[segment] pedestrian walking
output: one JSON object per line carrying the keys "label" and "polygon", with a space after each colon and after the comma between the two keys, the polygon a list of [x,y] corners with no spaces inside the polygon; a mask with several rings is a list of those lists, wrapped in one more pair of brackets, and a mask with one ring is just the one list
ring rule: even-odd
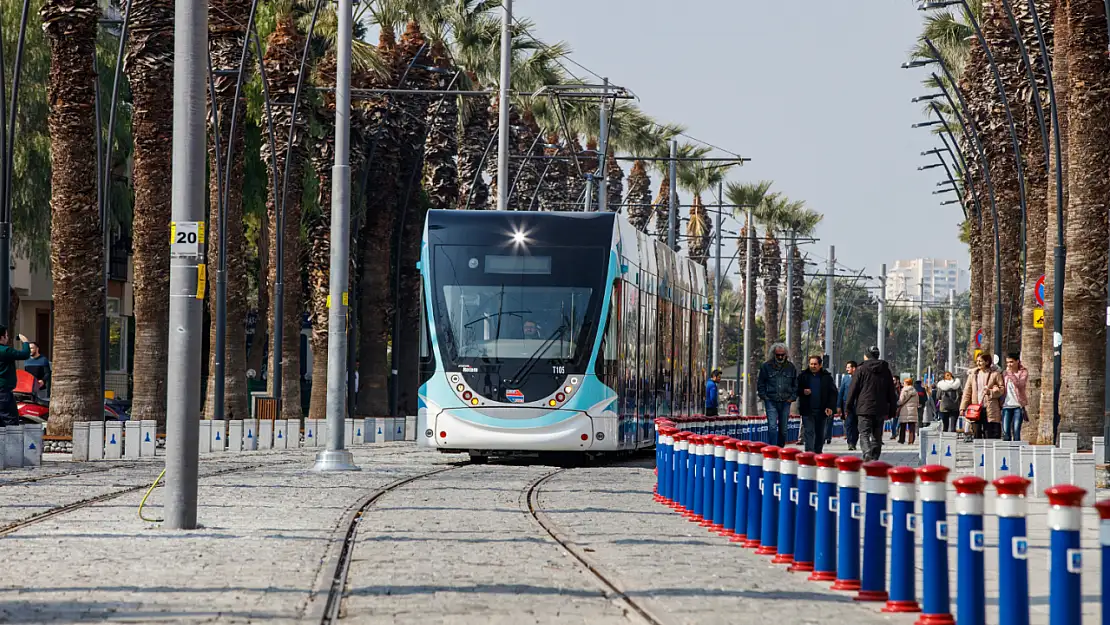
{"label": "pedestrian walking", "polygon": [[1000,371],[993,363],[990,353],[982,352],[976,359],[977,368],[969,372],[961,400],[960,411],[963,415],[966,423],[970,425],[972,438],[990,438],[989,424],[1001,425],[1001,399],[1004,393],[1005,385]]}
{"label": "pedestrian walking", "polygon": [[763,401],[768,420],[768,437],[772,443],[781,447],[786,446],[786,442],[790,405],[797,399],[798,381],[798,371],[789,360],[786,346],[781,343],[775,343],[771,350],[772,357],[760,367],[757,379],[757,392],[759,399]]}
{"label": "pedestrian walking", "polygon": [[883,423],[897,413],[898,393],[894,384],[895,379],[888,363],[880,359],[879,347],[871,346],[865,356],[865,361],[857,367],[853,376],[845,405],[847,411],[857,415],[859,432],[859,443],[864,461],[876,460],[881,456]]}
{"label": "pedestrian walking", "polygon": [[[896,440],[900,429],[899,424],[897,409],[891,412],[890,423],[890,440],[892,441]],[[896,397],[900,394],[902,387],[902,380],[896,376],[892,376],[895,395]]]}
{"label": "pedestrian walking", "polygon": [[960,382],[951,372],[947,371],[943,375],[943,379],[937,383],[935,395],[938,401],[938,406],[941,417],[943,432],[955,431],[960,409],[960,404],[962,389]]}
{"label": "pedestrian walking", "polygon": [[826,442],[825,433],[825,422],[830,422],[837,402],[837,388],[832,376],[822,365],[822,357],[814,355],[809,357],[808,368],[798,376],[798,406],[802,421],[805,450],[815,453],[821,453]]}
{"label": "pedestrian walking", "polygon": [[856,450],[859,437],[858,419],[854,413],[847,409],[847,399],[853,377],[857,368],[857,363],[851,360],[846,364],[845,373],[840,382],[838,390],[837,410],[841,415],[844,422],[846,440],[849,452]]}
{"label": "pedestrian walking", "polygon": [[705,416],[718,416],[719,412],[719,392],[718,385],[721,379],[722,374],[720,370],[716,369],[711,372],[711,374],[706,384],[705,409]]}
{"label": "pedestrian walking", "polygon": [[1002,438],[1006,441],[1020,441],[1022,425],[1026,417],[1026,407],[1028,403],[1026,390],[1028,377],[1028,372],[1020,360],[1019,354],[1013,353],[1006,357],[1006,370],[1003,375],[1005,386],[1005,394],[1002,405]]}
{"label": "pedestrian walking", "polygon": [[920,422],[920,404],[918,387],[912,378],[906,378],[898,402],[898,415],[899,427],[898,440],[900,444],[906,444],[908,433],[908,443],[912,445],[915,441],[917,428]]}
{"label": "pedestrian walking", "polygon": [[30,357],[24,363],[24,370],[35,378],[35,388],[32,390],[38,395],[41,391],[44,396],[45,391],[49,384],[52,374],[51,362],[41,352],[38,344],[34,342],[27,342],[30,353]]}
{"label": "pedestrian walking", "polygon": [[31,356],[27,338],[21,334],[17,336],[22,345],[21,349],[15,349],[9,345],[10,341],[8,330],[5,326],[0,325],[0,426],[12,426],[20,424],[17,406],[13,395],[13,391],[17,384],[16,361],[25,360]]}

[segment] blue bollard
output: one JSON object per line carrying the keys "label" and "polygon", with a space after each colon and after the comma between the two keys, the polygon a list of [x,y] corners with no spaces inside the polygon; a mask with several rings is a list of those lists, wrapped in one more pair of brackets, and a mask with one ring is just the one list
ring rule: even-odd
{"label": "blue bollard", "polygon": [[746,548],[757,549],[761,543],[762,499],[763,472],[762,467],[762,448],[767,445],[759,441],[749,443],[749,461],[747,523],[747,540],[741,545]]}
{"label": "blue bollard", "polygon": [[993,481],[998,494],[995,505],[996,514],[999,520],[999,582],[1000,586],[999,609],[1000,622],[1009,625],[1030,625],[1030,609],[1028,575],[1028,548],[1026,520],[1026,493],[1031,481],[1018,476],[1007,476]]}
{"label": "blue bollard", "polygon": [[777,553],[771,562],[777,564],[792,564],[794,560],[795,524],[798,495],[797,481],[798,467],[797,457],[801,450],[790,447],[780,449],[779,454],[780,463],[778,512]]}
{"label": "blue bollard", "polygon": [[668,428],[660,423],[661,420],[656,420],[656,430],[657,438],[655,451],[656,459],[656,465],[655,469],[656,479],[656,483],[654,489],[654,500],[658,502],[662,502],[666,500],[666,487],[663,482],[668,474],[667,468],[669,456],[667,452],[668,447],[667,440],[667,432]]}
{"label": "blue bollard", "polygon": [[[709,435],[704,438],[705,469],[703,487],[703,515],[699,525],[710,529],[714,526],[713,515],[716,505],[715,500],[717,484],[719,477],[716,461],[717,444],[721,445],[721,458],[723,466],[723,438],[716,435]],[[718,443],[718,437],[722,442]]]}
{"label": "blue bollard", "polygon": [[726,482],[725,477],[726,450],[725,443],[730,439],[724,435],[716,435],[714,439],[713,455],[714,469],[711,526],[711,531],[720,532],[724,530],[724,519],[725,499],[724,495]]}
{"label": "blue bollard", "polygon": [[1110,625],[1110,573],[1107,566],[1110,562],[1110,499],[1094,504],[1100,516],[1101,577],[1101,591],[1102,625]]}
{"label": "blue bollard", "polygon": [[916,625],[956,625],[950,610],[948,553],[948,529],[946,503],[948,468],[940,465],[927,465],[916,469],[921,482],[922,515],[923,525],[922,537],[923,593],[924,598],[922,614]]}
{"label": "blue bollard", "polygon": [[684,516],[693,521],[702,519],[704,490],[705,451],[704,436],[696,434],[691,440],[691,444],[693,456],[692,468],[693,468],[692,482],[689,482],[691,504],[688,511]]}
{"label": "blue bollard", "polygon": [[856,591],[860,590],[860,523],[862,519],[862,508],[860,502],[860,470],[863,460],[854,456],[841,456],[836,461],[838,476],[837,562],[836,579],[832,586],[832,590]]}
{"label": "blue bollard", "polygon": [[816,510],[816,481],[817,475],[816,454],[809,452],[801,452],[796,455],[798,466],[797,494],[793,498],[795,505],[794,563],[787,570],[795,572],[812,572],[814,556],[814,518]]}
{"label": "blue bollard", "polygon": [[1049,625],[1079,625],[1082,620],[1082,599],[1081,588],[1082,554],[1080,548],[1080,532],[1082,525],[1082,503],[1087,491],[1077,486],[1066,484],[1051,487],[1045,490],[1050,506],[1048,517],[1050,532],[1050,566]]}
{"label": "blue bollard", "polygon": [[864,536],[861,586],[855,600],[872,602],[877,601],[885,602],[889,598],[886,588],[887,515],[888,473],[891,465],[880,461],[871,461],[862,465],[865,476],[863,487],[865,498]]}
{"label": "blue bollard", "polygon": [[777,546],[779,495],[781,485],[779,481],[780,469],[779,453],[782,448],[772,445],[763,448],[763,487],[761,526],[761,544],[755,553],[759,555],[775,555],[777,551]]}
{"label": "blue bollard", "polygon": [[809,581],[836,581],[836,517],[838,506],[836,495],[837,482],[836,455],[829,453],[823,453],[816,456],[817,467],[817,506],[815,514],[814,571],[809,577]]}
{"label": "blue bollard", "polygon": [[723,503],[722,518],[723,527],[719,534],[725,537],[731,537],[735,535],[737,478],[736,478],[738,453],[737,448],[738,441],[728,436],[724,442],[725,450],[725,455],[722,505]]}
{"label": "blue bollard", "polygon": [[901,613],[920,612],[920,606],[916,600],[915,581],[915,550],[916,518],[914,510],[916,474],[911,467],[893,467],[888,473],[890,480],[890,498],[892,502],[891,527],[890,576],[890,595],[883,612]]}
{"label": "blue bollard", "polygon": [[747,509],[749,496],[748,492],[750,480],[750,441],[743,440],[737,442],[737,467],[735,477],[735,526],[730,541],[742,543],[746,541],[747,517]]}
{"label": "blue bollard", "polygon": [[686,474],[689,462],[688,455],[689,438],[690,434],[684,430],[675,434],[675,464],[672,476],[672,488],[674,495],[671,507],[680,512],[685,510],[686,492]]}
{"label": "blue bollard", "polygon": [[958,516],[957,565],[957,587],[960,591],[957,596],[957,607],[956,620],[961,625],[985,625],[985,561],[984,508],[984,493],[987,483],[985,479],[975,476],[965,476],[952,481],[957,493],[954,507]]}

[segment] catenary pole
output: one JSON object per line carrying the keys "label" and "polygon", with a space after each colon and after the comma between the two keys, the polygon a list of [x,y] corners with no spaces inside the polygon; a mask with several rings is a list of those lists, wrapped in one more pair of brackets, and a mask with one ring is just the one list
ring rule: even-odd
{"label": "catenary pole", "polygon": [[916,380],[922,380],[922,364],[923,360],[922,356],[923,334],[924,300],[924,283],[922,280],[919,284],[919,300],[918,331],[916,353]]}
{"label": "catenary pole", "polygon": [[677,223],[678,219],[677,212],[677,141],[672,140],[670,144],[669,177],[669,188],[668,229],[668,246],[673,250],[677,250]]}
{"label": "catenary pole", "polygon": [[955,375],[955,351],[956,347],[955,332],[955,289],[950,289],[949,300],[948,322],[949,328],[948,347],[947,370],[952,371]]}
{"label": "catenary pole", "polygon": [[880,290],[878,299],[877,326],[877,341],[876,345],[879,349],[881,358],[886,358],[885,345],[885,337],[886,333],[885,329],[886,313],[885,309],[886,303],[887,271],[887,265],[882,263],[880,273]]}
{"label": "catenary pole", "polygon": [[[835,246],[830,246],[827,266],[826,291],[825,334],[826,368],[835,371],[834,350],[833,342],[834,332],[835,310],[834,306],[835,268]],[[793,357],[798,358],[797,354]]]}
{"label": "catenary pole", "polygon": [[[603,78],[603,90],[599,108],[600,118],[597,177],[598,181],[598,210],[604,212],[608,210],[607,195],[608,186],[607,173],[608,125],[608,107],[607,103],[609,79]],[[587,193],[587,202],[591,201]]]}
{"label": "catenary pole", "polygon": [[328,358],[327,393],[326,398],[327,449],[317,454],[314,470],[325,471],[358,470],[351,453],[345,449],[345,399],[346,381],[348,287],[350,231],[350,134],[351,64],[353,37],[353,11],[352,0],[339,0],[337,9],[338,17],[336,82],[335,157],[332,174],[332,215],[330,239]]}
{"label": "catenary pole", "polygon": [[[193,253],[171,253],[167,401],[166,513],[165,524],[169,529],[194,529],[197,525],[197,497],[201,354],[201,331],[204,264],[197,245]],[[171,208],[174,232],[187,232],[191,224],[200,224],[204,220],[206,177],[206,101],[205,83],[208,34],[207,6],[203,0],[178,0],[175,6],[175,36],[173,120],[172,199]]]}
{"label": "catenary pole", "polygon": [[751,392],[750,367],[753,316],[750,304],[753,297],[753,263],[752,259],[753,219],[752,208],[748,206],[746,220],[746,234],[745,239],[746,261],[744,287],[744,302],[743,353],[742,359],[743,365],[742,415],[751,415],[750,390]]}
{"label": "catenary pole", "polygon": [[794,337],[792,328],[793,324],[793,308],[792,304],[793,294],[794,261],[795,234],[792,230],[789,234],[789,242],[787,248],[787,286],[786,290],[787,294],[786,299],[786,343],[788,350],[793,346]]}
{"label": "catenary pole", "polygon": [[508,209],[509,181],[509,160],[510,138],[511,129],[509,123],[509,114],[510,110],[509,93],[511,77],[511,48],[512,0],[503,0],[502,28],[501,33],[498,140],[498,160],[497,209],[503,211]]}
{"label": "catenary pole", "polygon": [[721,291],[723,278],[721,271],[722,238],[723,182],[719,184],[718,207],[715,220],[715,256],[714,279],[714,298],[712,328],[712,362],[711,369],[716,370],[719,366],[719,362]]}

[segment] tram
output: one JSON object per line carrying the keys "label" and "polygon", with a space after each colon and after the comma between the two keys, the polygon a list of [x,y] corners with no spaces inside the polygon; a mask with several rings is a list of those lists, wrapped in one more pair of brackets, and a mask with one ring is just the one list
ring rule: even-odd
{"label": "tram", "polygon": [[705,393],[708,301],[705,268],[634,228],[624,216],[612,213],[571,213],[433,210],[428,213],[421,252],[423,316],[417,437],[419,444],[452,453],[468,452],[476,463],[495,455],[567,452],[599,453],[632,451],[654,445],[654,418],[702,414]]}

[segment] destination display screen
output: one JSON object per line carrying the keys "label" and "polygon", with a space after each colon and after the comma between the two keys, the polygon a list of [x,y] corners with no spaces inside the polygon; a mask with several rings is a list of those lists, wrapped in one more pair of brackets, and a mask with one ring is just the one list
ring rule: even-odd
{"label": "destination display screen", "polygon": [[502,255],[485,255],[485,273],[490,274],[512,274],[547,275],[551,273],[552,267],[552,258],[547,256]]}

